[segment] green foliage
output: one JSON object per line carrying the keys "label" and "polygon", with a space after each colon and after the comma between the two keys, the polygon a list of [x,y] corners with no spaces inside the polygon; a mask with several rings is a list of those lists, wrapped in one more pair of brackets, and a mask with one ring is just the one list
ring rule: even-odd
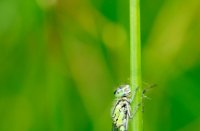
{"label": "green foliage", "polygon": [[[42,0],[0,0],[0,118],[0,130],[5,131],[103,131],[107,131],[111,130],[111,119],[110,112],[114,98],[113,91],[119,84],[129,83],[130,70],[129,33],[129,1],[115,0],[108,1],[104,0],[63,0],[59,1],[55,0],[48,1]],[[141,17],[142,69],[143,81],[150,83],[156,83],[158,86],[147,95],[153,99],[145,102],[144,123],[144,130],[151,131],[191,131],[200,129],[200,113],[199,98],[200,86],[199,82],[200,76],[200,48],[199,41],[200,27],[199,23],[200,1],[196,0],[175,0],[171,1],[157,0],[143,0],[141,3]]]}

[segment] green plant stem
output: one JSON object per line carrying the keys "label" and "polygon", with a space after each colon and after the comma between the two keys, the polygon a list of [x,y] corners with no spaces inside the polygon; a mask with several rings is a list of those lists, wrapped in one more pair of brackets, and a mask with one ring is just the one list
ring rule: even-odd
{"label": "green plant stem", "polygon": [[[138,0],[130,0],[130,69],[131,87],[133,92],[137,87],[139,88],[136,94],[135,100],[134,101],[132,105],[132,113],[136,107],[137,107],[140,102],[141,105],[142,99],[142,95],[141,76],[141,47],[140,28],[140,1]],[[136,114],[131,122],[130,129],[131,127],[131,131],[143,131],[143,123],[142,110],[141,106],[140,106]]]}

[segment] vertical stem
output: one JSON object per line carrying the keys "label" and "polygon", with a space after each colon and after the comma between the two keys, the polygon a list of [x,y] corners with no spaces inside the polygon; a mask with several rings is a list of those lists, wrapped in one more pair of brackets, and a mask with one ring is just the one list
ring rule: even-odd
{"label": "vertical stem", "polygon": [[[130,74],[131,82],[130,84],[133,92],[137,87],[139,88],[134,101],[132,105],[132,112],[138,105],[138,104],[142,102],[142,97],[141,92],[142,94],[141,77],[141,50],[140,31],[140,0],[130,0]],[[131,122],[130,128],[132,129],[129,131],[143,131],[143,125],[142,110],[141,106],[140,106],[135,116]]]}

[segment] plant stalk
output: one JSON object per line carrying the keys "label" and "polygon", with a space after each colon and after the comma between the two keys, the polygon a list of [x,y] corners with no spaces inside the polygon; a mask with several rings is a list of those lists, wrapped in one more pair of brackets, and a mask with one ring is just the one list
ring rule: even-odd
{"label": "plant stalk", "polygon": [[[137,87],[138,89],[135,98],[135,99],[132,104],[132,113],[137,107],[139,103],[141,105],[142,99],[142,93],[141,67],[141,47],[140,28],[140,0],[130,0],[130,83],[132,91],[134,91]],[[130,131],[143,131],[143,116],[142,109],[140,105],[133,119],[130,124]]]}

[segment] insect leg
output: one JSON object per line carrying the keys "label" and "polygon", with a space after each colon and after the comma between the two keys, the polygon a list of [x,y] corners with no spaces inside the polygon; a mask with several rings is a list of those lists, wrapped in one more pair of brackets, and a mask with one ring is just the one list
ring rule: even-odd
{"label": "insect leg", "polygon": [[157,86],[156,84],[152,84],[152,85],[147,86],[149,87],[144,88],[142,94],[144,94],[149,90]]}
{"label": "insect leg", "polygon": [[130,104],[135,98],[135,96],[139,88],[140,87],[135,87],[137,88],[133,91],[132,96],[130,100]]}
{"label": "insect leg", "polygon": [[138,110],[141,105],[141,103],[139,103],[135,108],[132,115],[130,116],[131,120],[136,114]]}
{"label": "insect leg", "polygon": [[[144,88],[142,92],[142,99],[145,99],[150,100],[152,99],[145,95],[146,92],[153,88],[157,86],[156,84],[150,84],[152,85],[148,85],[148,87]],[[142,112],[144,112],[144,103],[142,101]]]}

